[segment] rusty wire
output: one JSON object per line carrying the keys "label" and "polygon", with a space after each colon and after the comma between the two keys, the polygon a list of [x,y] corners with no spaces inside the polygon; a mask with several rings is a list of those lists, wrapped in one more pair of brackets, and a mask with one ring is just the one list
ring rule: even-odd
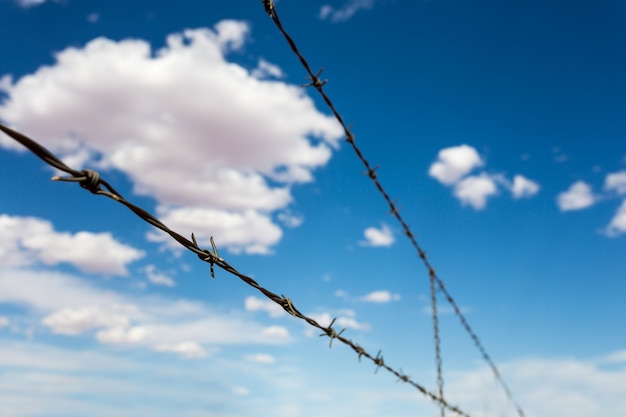
{"label": "rusty wire", "polygon": [[[323,68],[316,73],[312,69],[306,58],[302,54],[293,39],[284,28],[278,14],[274,0],[261,0],[266,12],[288,43],[291,49],[300,61],[307,73],[309,82],[302,86],[315,88],[344,130],[346,140],[351,146],[353,150],[366,169],[366,174],[372,181],[389,206],[389,213],[395,217],[402,227],[404,233],[409,239],[428,271],[431,279],[435,280],[440,290],[444,295],[458,317],[462,325],[473,341],[480,353],[491,369],[496,379],[501,386],[509,400],[515,407],[519,416],[524,417],[524,412],[515,400],[508,386],[502,377],[497,367],[484,347],[481,341],[470,325],[456,302],[447,289],[443,281],[436,273],[425,252],[416,240],[415,235],[399,212],[398,206],[391,198],[386,190],[378,179],[377,172],[378,166],[372,166],[355,142],[355,136],[335,107],[333,103],[322,87],[329,81],[320,79]],[[438,381],[442,378],[440,365],[438,367]],[[441,360],[440,355],[437,361]]]}
{"label": "rusty wire", "polygon": [[256,289],[291,315],[322,331],[321,336],[329,337],[329,347],[332,347],[333,340],[337,340],[351,348],[357,355],[360,363],[361,357],[367,357],[376,367],[375,372],[382,368],[397,377],[401,381],[410,385],[442,407],[464,417],[472,417],[457,406],[450,404],[442,396],[430,391],[410,378],[400,370],[396,370],[385,363],[380,351],[374,356],[367,352],[363,347],[342,335],[346,328],[337,332],[333,327],[335,319],[327,326],[322,325],[312,318],[305,315],[297,309],[291,299],[283,295],[278,295],[265,288],[252,278],[241,273],[219,256],[216,246],[211,236],[212,251],[200,248],[193,233],[190,240],[170,229],[158,219],[146,210],[128,201],[119,193],[95,171],[87,169],[80,171],[70,168],[47,149],[30,138],[0,123],[0,130],[27,148],[46,163],[57,169],[70,174],[70,177],[53,176],[54,181],[76,182],[83,188],[94,194],[101,195],[112,199],[125,206],[146,222],[170,235],[176,241],[187,249],[193,252],[202,260],[210,264],[212,277],[214,277],[214,265],[236,276],[250,286]]}

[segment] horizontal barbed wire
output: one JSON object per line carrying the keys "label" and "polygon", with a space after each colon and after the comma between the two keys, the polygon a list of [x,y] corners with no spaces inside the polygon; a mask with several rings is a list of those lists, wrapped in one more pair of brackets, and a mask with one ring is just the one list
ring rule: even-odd
{"label": "horizontal barbed wire", "polygon": [[[320,79],[323,68],[314,74],[307,60],[302,54],[293,39],[285,29],[279,17],[274,0],[261,0],[267,14],[275,24],[288,43],[291,49],[300,61],[308,75],[309,83],[302,86],[315,88],[342,127],[346,136],[345,140],[349,143],[359,159],[366,168],[366,174],[372,181],[389,206],[390,212],[400,224],[405,234],[413,245],[428,271],[430,278],[435,280],[439,288],[459,318],[462,325],[473,341],[483,358],[488,364],[509,400],[515,407],[519,416],[524,417],[524,412],[513,397],[512,393],[502,377],[497,367],[484,347],[481,341],[470,325],[452,296],[430,262],[425,252],[418,243],[413,232],[400,213],[396,204],[378,179],[377,172],[378,166],[373,167],[363,154],[355,142],[355,136],[345,122],[324,90],[324,85],[329,81]],[[440,356],[438,356],[438,381],[441,377]],[[435,334],[436,351],[438,351],[437,340],[439,335]]]}
{"label": "horizontal barbed wire", "polygon": [[212,277],[214,277],[214,265],[236,276],[250,286],[256,289],[269,299],[280,306],[289,314],[304,321],[323,332],[320,336],[329,336],[329,347],[332,347],[333,340],[337,340],[351,348],[358,355],[359,363],[362,356],[370,360],[376,367],[376,372],[381,368],[396,376],[398,380],[412,386],[425,396],[446,409],[454,412],[464,417],[472,417],[468,413],[449,403],[441,396],[431,392],[402,372],[395,369],[386,364],[380,350],[375,357],[367,352],[363,347],[342,335],[346,328],[337,332],[333,327],[335,319],[327,326],[322,325],[312,318],[305,315],[297,309],[291,299],[283,295],[278,295],[265,288],[252,278],[241,273],[220,256],[211,236],[212,251],[200,248],[193,233],[190,240],[172,230],[146,210],[128,201],[119,193],[95,171],[87,169],[79,171],[73,169],[68,166],[47,149],[29,137],[0,123],[0,130],[24,146],[49,165],[70,175],[70,177],[55,176],[51,178],[56,181],[77,182],[80,186],[94,194],[108,197],[125,206],[143,220],[166,233],[184,247],[193,252],[202,260],[210,264]]}

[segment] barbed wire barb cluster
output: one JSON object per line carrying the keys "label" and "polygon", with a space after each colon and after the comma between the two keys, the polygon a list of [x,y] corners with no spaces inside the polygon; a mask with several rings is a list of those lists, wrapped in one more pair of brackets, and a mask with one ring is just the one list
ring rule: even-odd
{"label": "barbed wire barb cluster", "polygon": [[215,242],[210,238],[213,251],[200,248],[194,234],[190,240],[172,230],[146,210],[127,200],[99,175],[96,171],[88,170],[77,171],[69,167],[46,148],[23,134],[12,129],[0,123],[0,130],[27,148],[34,154],[51,166],[72,175],[69,177],[54,176],[52,179],[57,181],[76,182],[82,187],[94,194],[107,197],[125,206],[147,223],[165,232],[185,248],[195,253],[199,259],[210,264],[213,273],[213,265],[216,265],[225,271],[236,276],[250,286],[258,290],[269,299],[279,305],[289,314],[324,332],[320,335],[330,337],[329,347],[332,347],[332,342],[336,340],[349,347],[357,354],[360,363],[362,357],[369,359],[376,367],[375,373],[381,368],[396,376],[399,380],[412,386],[424,395],[444,408],[464,417],[473,417],[456,406],[448,403],[446,399],[430,391],[407,376],[400,371],[396,370],[385,363],[379,351],[376,357],[368,353],[363,347],[342,335],[346,329],[336,332],[333,327],[335,319],[327,326],[323,326],[314,319],[303,314],[295,306],[291,299],[283,295],[280,296],[265,288],[252,278],[240,272],[219,256]]}
{"label": "barbed wire barb cluster", "polygon": [[[283,36],[303,66],[308,75],[307,79],[311,81],[303,86],[315,88],[343,129],[345,134],[345,139],[351,146],[353,150],[366,169],[366,174],[373,182],[389,206],[389,211],[397,220],[427,269],[432,280],[434,280],[459,319],[462,325],[471,338],[483,358],[487,362],[495,377],[505,393],[508,399],[515,407],[519,416],[524,417],[524,412],[516,401],[493,361],[452,296],[430,262],[425,252],[418,243],[414,234],[396,206],[396,202],[392,200],[378,178],[377,173],[378,166],[373,168],[356,143],[354,134],[352,130],[352,126],[348,127],[332,101],[323,88],[329,80],[320,80],[322,69],[314,74],[308,61],[300,51],[291,35],[286,31],[279,17],[274,0],[261,0],[266,12]],[[433,311],[434,319],[437,370],[438,374],[437,379],[441,395],[443,391],[443,381],[441,373],[441,361],[438,337],[438,327],[436,315],[436,301],[433,301]]]}

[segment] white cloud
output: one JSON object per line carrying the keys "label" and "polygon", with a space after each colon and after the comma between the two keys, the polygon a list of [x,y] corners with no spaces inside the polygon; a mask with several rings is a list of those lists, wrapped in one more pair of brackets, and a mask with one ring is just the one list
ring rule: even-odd
{"label": "white cloud", "polygon": [[154,349],[159,352],[164,352],[175,353],[189,359],[195,359],[207,357],[209,354],[209,352],[196,342],[190,341],[187,341],[176,344],[165,344],[157,345]]}
{"label": "white cloud", "polygon": [[[215,236],[214,240],[218,248],[227,247],[233,252],[240,253],[240,252],[261,254],[270,253],[270,246],[278,242],[282,236],[283,232],[278,226],[273,223],[268,215],[256,210],[234,211],[227,211],[212,209],[187,207],[189,208],[163,209],[158,211],[163,213],[160,217],[161,221],[180,234],[189,237],[193,232],[200,245],[211,248],[210,243],[210,237]],[[173,248],[180,248],[179,244],[164,233],[159,230],[148,232],[148,238],[153,241],[162,242]]]}
{"label": "white cloud", "polygon": [[607,227],[605,231],[607,235],[612,237],[617,236],[621,234],[626,233],[626,200],[624,200],[618,209],[616,213]]}
{"label": "white cloud", "polygon": [[583,181],[578,181],[570,186],[568,190],[559,194],[557,197],[557,203],[561,211],[580,210],[592,206],[596,201],[596,197],[593,195],[591,187]]}
{"label": "white cloud", "polygon": [[400,300],[401,296],[398,294],[392,294],[391,292],[384,290],[374,291],[360,298],[362,301],[376,303],[388,303],[388,302]]}
{"label": "white cloud", "polygon": [[246,355],[245,358],[246,360],[263,364],[274,364],[276,360],[273,356],[268,354],[259,353],[257,354]]}
{"label": "white cloud", "polygon": [[82,271],[90,273],[101,273],[115,275],[128,275],[126,265],[144,256],[144,252],[123,244],[115,240],[110,233],[92,233],[83,231],[73,234],[55,231],[49,221],[31,217],[11,216],[0,213],[0,265],[6,267],[32,265],[38,261],[48,265],[56,265],[60,263],[70,263]]}
{"label": "white cloud", "polygon": [[51,328],[54,333],[70,335],[76,335],[94,329],[104,327],[126,327],[129,323],[128,317],[96,307],[86,307],[84,308],[65,308],[48,315],[43,318],[42,323]]}
{"label": "white cloud", "polygon": [[3,316],[0,316],[0,329],[1,329],[8,326],[10,322],[8,318]]}
{"label": "white cloud", "polygon": [[37,320],[54,332],[74,336],[95,330],[95,338],[99,343],[150,348],[162,345],[176,345],[189,341],[208,346],[258,344],[262,345],[288,343],[290,339],[287,329],[279,326],[266,327],[234,312],[227,314],[216,311],[205,304],[150,296],[134,297],[100,289],[78,278],[53,272],[40,272],[0,269],[0,304],[8,304],[22,307]]}
{"label": "white cloud", "polygon": [[105,344],[120,345],[131,345],[140,343],[146,340],[149,336],[149,332],[144,326],[124,327],[114,327],[101,330],[96,333],[96,339],[100,342]]}
{"label": "white cloud", "polygon": [[432,164],[429,170],[429,175],[445,185],[452,185],[458,182],[464,176],[474,169],[485,164],[474,147],[462,145],[446,148],[439,151],[437,161]]}
{"label": "white cloud", "polygon": [[283,78],[284,74],[282,70],[277,66],[269,62],[262,58],[260,58],[258,62],[257,66],[251,73],[252,76],[259,79],[268,78]]}
{"label": "white cloud", "polygon": [[337,9],[329,5],[324,5],[320,7],[319,18],[323,20],[328,19],[334,23],[348,20],[356,13],[361,10],[368,10],[373,8],[375,4],[375,0],[348,0],[346,4]]}
{"label": "white cloud", "polygon": [[381,228],[369,227],[365,229],[364,234],[366,240],[358,243],[362,246],[370,246],[374,247],[387,246],[391,246],[395,241],[393,234],[390,228],[386,224],[382,224]]}
{"label": "white cloud", "polygon": [[[250,31],[246,23],[222,20],[214,29],[189,30],[167,36],[167,46],[154,52],[144,40],[114,41],[100,37],[81,48],[70,47],[58,53],[54,65],[44,67],[13,82],[6,76],[1,83],[9,97],[0,107],[0,118],[29,135],[62,157],[85,161],[101,169],[114,168],[126,173],[134,183],[135,192],[156,198],[160,215],[181,222],[184,214],[195,214],[197,222],[188,228],[211,234],[228,249],[250,253],[266,253],[281,237],[280,227],[272,222],[271,214],[286,208],[292,201],[291,184],[311,181],[313,170],[327,164],[343,133],[336,120],[317,111],[314,102],[300,87],[275,80],[267,81],[255,78],[248,69],[226,60],[225,55],[243,47]],[[218,218],[237,225],[223,228],[213,220],[211,230],[201,221]],[[0,145],[16,149],[16,145],[2,134]],[[265,70],[276,75],[277,68],[266,66]]]}
{"label": "white cloud", "polygon": [[46,314],[66,308],[80,309],[86,306],[100,307],[104,309],[120,309],[120,306],[127,306],[126,310],[131,310],[132,303],[114,292],[98,289],[84,281],[67,275],[50,271],[42,272],[35,272],[5,268],[0,268],[0,303],[5,303],[28,307],[36,312],[42,312]]}
{"label": "white cloud", "polygon": [[171,287],[175,286],[175,281],[168,276],[158,271],[154,265],[148,265],[145,269],[148,279],[152,284],[157,285]]}
{"label": "white cloud", "polygon": [[[621,364],[609,367],[603,366],[606,362],[604,358],[596,360],[556,359],[530,359],[511,362],[499,365],[500,370],[515,396],[529,416],[545,417],[561,415],[571,417],[586,417],[591,416],[622,417],[626,411],[626,368]],[[495,396],[503,391],[495,382],[491,370],[485,367],[478,370],[467,372],[455,372],[446,379],[447,397],[463,405],[464,409],[485,410],[484,393],[488,389],[491,394],[489,401],[494,415],[508,415],[514,412],[503,394]]]}
{"label": "white cloud", "polygon": [[515,199],[524,198],[530,197],[538,193],[540,188],[539,184],[521,175],[515,175],[513,179],[513,183],[511,187],[511,191]]}
{"label": "white cloud", "polygon": [[286,226],[286,227],[293,228],[300,226],[304,221],[304,217],[296,215],[288,211],[283,211],[285,212],[280,212],[277,216],[278,220]]}
{"label": "white cloud", "polygon": [[246,311],[264,311],[268,313],[270,317],[274,317],[272,318],[283,316],[286,314],[285,310],[280,306],[272,301],[268,299],[264,299],[258,298],[254,296],[250,296],[245,299],[244,304]]}
{"label": "white cloud", "polygon": [[274,325],[275,326],[269,326],[263,329],[262,334],[267,337],[281,339],[285,339],[289,337],[289,333],[287,329],[286,328],[282,326],[278,326]]}
{"label": "white cloud", "polygon": [[464,205],[469,205],[478,210],[485,208],[488,197],[498,194],[498,186],[508,189],[511,193],[514,199],[529,198],[537,194],[540,188],[539,184],[519,174],[515,175],[512,182],[506,178],[504,174],[499,173],[491,174],[482,171],[477,175],[467,176],[471,171],[486,164],[475,149],[468,145],[460,145],[443,149],[439,151],[437,160],[429,167],[429,175],[445,185],[453,187],[453,194]]}
{"label": "white cloud", "polygon": [[463,205],[469,205],[477,210],[481,210],[486,206],[487,198],[498,193],[495,179],[484,173],[479,174],[481,175],[466,177],[454,185],[453,194],[460,200]]}
{"label": "white cloud", "polygon": [[605,179],[604,189],[608,191],[615,191],[618,195],[622,195],[626,194],[626,171],[622,171],[614,173],[608,174]]}

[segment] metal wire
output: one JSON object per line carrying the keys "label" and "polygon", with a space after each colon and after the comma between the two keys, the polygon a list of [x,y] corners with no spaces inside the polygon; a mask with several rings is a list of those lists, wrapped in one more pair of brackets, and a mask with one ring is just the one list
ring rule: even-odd
{"label": "metal wire", "polygon": [[370,360],[376,367],[376,372],[381,368],[396,376],[398,380],[412,386],[425,396],[446,409],[465,417],[472,417],[468,413],[463,411],[458,407],[447,402],[443,396],[433,393],[404,374],[401,370],[397,370],[386,364],[380,352],[375,356],[367,352],[363,347],[342,335],[346,328],[337,332],[333,327],[335,319],[327,326],[323,326],[314,319],[303,314],[297,309],[291,299],[283,295],[278,295],[262,286],[252,278],[241,273],[220,256],[211,236],[212,250],[199,248],[193,233],[190,240],[172,230],[146,210],[128,201],[100,176],[96,171],[88,170],[77,171],[69,167],[47,149],[28,137],[0,123],[0,130],[27,148],[46,163],[71,175],[68,177],[62,177],[56,176],[51,179],[58,181],[76,182],[83,188],[95,194],[107,197],[125,206],[143,220],[155,227],[165,232],[185,248],[195,253],[199,259],[210,264],[212,277],[214,277],[214,265],[241,279],[245,283],[259,291],[266,297],[282,307],[286,312],[295,317],[322,331],[320,335],[329,337],[329,347],[332,347],[332,342],[336,340],[349,347],[357,354],[359,361],[364,357]]}
{"label": "metal wire", "polygon": [[294,40],[285,29],[279,17],[274,0],[261,0],[264,6],[265,11],[274,23],[285,39],[293,52],[300,61],[308,75],[309,82],[303,86],[315,88],[344,130],[346,140],[351,146],[353,150],[366,169],[366,174],[372,181],[389,206],[390,214],[394,216],[400,224],[404,233],[408,238],[428,271],[431,278],[435,280],[439,288],[459,319],[462,325],[473,341],[480,353],[491,369],[496,379],[501,386],[510,401],[515,407],[519,416],[524,417],[524,412],[515,400],[508,386],[503,379],[494,362],[484,347],[481,341],[470,325],[452,296],[430,262],[425,252],[418,243],[412,230],[401,215],[397,206],[379,180],[376,172],[379,167],[371,165],[355,142],[355,136],[335,107],[329,96],[325,93],[324,88],[328,81],[320,78],[323,68],[314,73],[310,65],[297,46]]}

